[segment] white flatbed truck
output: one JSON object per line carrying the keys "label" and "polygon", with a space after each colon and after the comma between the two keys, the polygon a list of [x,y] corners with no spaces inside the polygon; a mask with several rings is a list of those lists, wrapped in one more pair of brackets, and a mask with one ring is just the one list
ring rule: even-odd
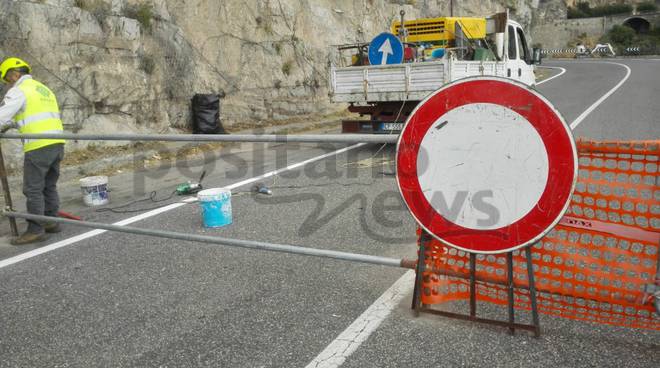
{"label": "white flatbed truck", "polygon": [[[508,13],[500,13],[486,19],[486,38],[480,44],[488,47],[493,57],[480,60],[467,60],[461,57],[461,52],[470,46],[451,49],[450,47],[444,57],[433,60],[406,62],[400,64],[347,66],[331,66],[330,77],[330,97],[333,102],[349,104],[348,110],[361,116],[361,119],[343,120],[342,131],[346,133],[394,133],[401,130],[405,121],[416,105],[427,96],[449,82],[472,76],[499,76],[514,79],[531,86],[535,86],[534,65],[524,30],[520,24],[508,18]],[[415,28],[407,29],[409,36],[414,36]]]}

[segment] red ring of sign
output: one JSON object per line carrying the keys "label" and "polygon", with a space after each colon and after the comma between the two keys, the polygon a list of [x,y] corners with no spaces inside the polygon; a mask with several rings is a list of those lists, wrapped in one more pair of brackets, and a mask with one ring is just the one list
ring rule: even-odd
{"label": "red ring of sign", "polygon": [[[535,242],[543,236],[556,224],[567,209],[577,175],[577,155],[575,145],[570,129],[561,116],[541,95],[529,89],[525,85],[501,78],[491,77],[479,77],[457,81],[437,91],[419,104],[408,119],[400,136],[397,148],[397,182],[404,201],[415,219],[426,231],[446,244],[469,252],[486,253],[500,253],[510,251]],[[418,180],[417,165],[420,144],[427,132],[438,119],[447,112],[461,106],[475,103],[490,103],[506,107],[523,116],[536,129],[544,144],[548,155],[549,172],[546,186],[536,206],[516,222],[498,229],[480,230],[463,227],[446,219],[435,210],[423,194]]]}

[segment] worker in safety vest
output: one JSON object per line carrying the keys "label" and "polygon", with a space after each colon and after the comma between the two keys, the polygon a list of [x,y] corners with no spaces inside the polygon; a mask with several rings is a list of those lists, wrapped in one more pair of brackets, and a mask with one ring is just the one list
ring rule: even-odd
{"label": "worker in safety vest", "polygon": [[[23,134],[63,134],[63,128],[58,105],[55,95],[48,87],[32,78],[30,66],[21,59],[9,57],[0,64],[0,77],[4,83],[9,83],[10,87],[0,105],[0,131],[16,128]],[[64,140],[60,139],[23,139],[24,163],[23,192],[27,200],[27,210],[30,214],[52,216],[56,216],[59,208],[59,199],[56,186],[60,171],[60,163],[64,154]],[[11,240],[12,245],[22,245],[46,240],[46,233],[55,233],[61,231],[57,223],[41,223],[34,221],[28,221],[27,231],[20,236]]]}

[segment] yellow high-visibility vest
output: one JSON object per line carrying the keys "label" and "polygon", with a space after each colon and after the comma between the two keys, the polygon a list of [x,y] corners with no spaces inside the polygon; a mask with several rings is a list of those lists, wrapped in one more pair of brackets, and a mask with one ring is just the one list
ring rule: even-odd
{"label": "yellow high-visibility vest", "polygon": [[[59,134],[63,133],[63,127],[60,115],[59,107],[54,93],[43,84],[33,79],[24,79],[18,87],[24,94],[26,98],[24,110],[15,116],[14,120],[18,126],[18,129],[21,134]],[[23,142],[23,151],[26,152],[30,151],[54,144],[65,143],[64,139],[25,139]]]}

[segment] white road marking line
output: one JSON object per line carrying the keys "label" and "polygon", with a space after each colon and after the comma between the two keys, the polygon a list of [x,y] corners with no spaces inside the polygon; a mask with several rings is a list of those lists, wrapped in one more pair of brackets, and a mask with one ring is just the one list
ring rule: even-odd
{"label": "white road marking line", "polygon": [[[0,268],[2,268],[45,253],[70,245],[106,232],[108,230],[103,230],[97,229],[69,238],[57,242],[49,245],[32,250],[4,260],[0,260]],[[130,218],[114,223],[114,225],[123,226],[128,225],[146,218],[154,216],[159,214],[185,205],[185,203],[178,202]]]}
{"label": "white road marking line", "polygon": [[631,73],[631,69],[627,65],[619,63],[611,62],[598,62],[600,63],[604,63],[616,65],[624,67],[626,70],[626,74],[624,78],[615,86],[594,103],[581,114],[570,124],[570,128],[574,129],[594,110],[606,99],[611,95],[626,82],[629,77]]}
{"label": "white road marking line", "polygon": [[390,313],[411,290],[415,277],[415,271],[409,270],[384,293],[347,328],[324,350],[305,367],[308,368],[332,368],[341,366],[344,362],[380,325]]}
{"label": "white road marking line", "polygon": [[[339,367],[359,347],[390,313],[396,306],[398,302],[393,301],[392,290],[395,289],[399,301],[406,295],[411,292],[414,287],[414,271],[411,270],[406,273],[355,321],[320,353],[306,368],[312,368]],[[628,71],[623,80],[580,115],[571,125],[571,129],[578,124],[594,109],[622,85],[626,81],[630,74],[630,69],[625,65],[617,63],[607,62],[608,63],[624,66]],[[383,315],[383,317],[374,322],[373,314]],[[392,302],[383,303],[382,300],[392,299]],[[369,325],[370,321],[374,325]],[[564,73],[562,72],[555,78]]]}
{"label": "white road marking line", "polygon": [[[101,230],[97,229],[42,247],[0,261],[0,268],[8,266],[22,261],[87,239],[88,239],[106,232],[108,230]],[[322,160],[329,157],[340,154],[359,147],[365,145],[365,142],[347,147],[328,153],[276,170],[272,171],[256,177],[248,179],[226,186],[227,188],[232,189],[269,177],[276,175],[282,172],[295,169],[316,161]],[[197,200],[194,196],[179,202],[175,203],[128,218],[115,223],[113,225],[123,226],[131,224],[144,219],[149,218],[180,207]]]}
{"label": "white road marking line", "polygon": [[565,73],[566,73],[566,69],[561,67],[542,66],[539,68],[556,69],[560,70],[560,73],[549,78],[543,80],[535,84],[538,85],[539,85],[547,82],[559,77]]}

